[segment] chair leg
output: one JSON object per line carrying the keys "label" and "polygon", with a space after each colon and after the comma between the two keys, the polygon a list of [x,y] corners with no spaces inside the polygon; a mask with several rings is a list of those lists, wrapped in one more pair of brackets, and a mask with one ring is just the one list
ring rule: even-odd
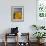
{"label": "chair leg", "polygon": [[5,46],[7,46],[7,41],[4,42]]}
{"label": "chair leg", "polygon": [[5,34],[5,40],[4,43],[5,41],[5,46],[7,46],[7,36]]}
{"label": "chair leg", "polygon": [[18,46],[18,33],[15,40],[16,40],[16,42],[15,46]]}
{"label": "chair leg", "polygon": [[18,33],[17,35],[17,46],[18,46]]}

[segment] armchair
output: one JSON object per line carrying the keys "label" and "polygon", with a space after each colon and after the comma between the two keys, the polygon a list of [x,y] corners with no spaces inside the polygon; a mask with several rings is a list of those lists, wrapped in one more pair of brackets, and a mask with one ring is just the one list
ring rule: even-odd
{"label": "armchair", "polygon": [[17,40],[16,38],[17,42],[16,41],[17,45],[15,46],[18,46],[18,27],[15,28],[11,28],[11,33],[6,33],[5,36],[5,46],[7,46],[7,42],[8,44],[7,39],[8,38],[12,37],[11,38],[14,36],[17,36]]}

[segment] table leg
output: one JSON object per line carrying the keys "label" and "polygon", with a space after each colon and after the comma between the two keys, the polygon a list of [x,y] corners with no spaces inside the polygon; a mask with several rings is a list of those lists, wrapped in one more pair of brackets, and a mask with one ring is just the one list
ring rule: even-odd
{"label": "table leg", "polygon": [[7,46],[7,36],[5,34],[5,46]]}
{"label": "table leg", "polygon": [[18,46],[18,33],[17,35],[17,46]]}

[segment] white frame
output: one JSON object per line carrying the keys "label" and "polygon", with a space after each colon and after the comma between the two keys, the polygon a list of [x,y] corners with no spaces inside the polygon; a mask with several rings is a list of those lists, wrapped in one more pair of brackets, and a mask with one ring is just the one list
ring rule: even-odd
{"label": "white frame", "polygon": [[[24,6],[11,6],[11,21],[16,22],[20,22],[24,21]],[[22,8],[22,19],[13,19],[13,14],[14,8]]]}

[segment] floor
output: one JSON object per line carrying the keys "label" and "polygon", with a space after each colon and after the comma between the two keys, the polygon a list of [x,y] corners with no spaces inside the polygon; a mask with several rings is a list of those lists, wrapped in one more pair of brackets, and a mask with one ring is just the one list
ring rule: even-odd
{"label": "floor", "polygon": [[[10,44],[9,42],[7,46],[16,46],[15,43],[14,41],[14,43],[10,42]],[[37,46],[37,44],[32,42],[33,43],[29,43],[32,45],[29,46]],[[0,46],[5,46],[3,42],[1,43],[0,41]],[[46,46],[46,43],[43,43],[45,44],[40,46]],[[24,46],[26,45],[22,45],[20,46]]]}

